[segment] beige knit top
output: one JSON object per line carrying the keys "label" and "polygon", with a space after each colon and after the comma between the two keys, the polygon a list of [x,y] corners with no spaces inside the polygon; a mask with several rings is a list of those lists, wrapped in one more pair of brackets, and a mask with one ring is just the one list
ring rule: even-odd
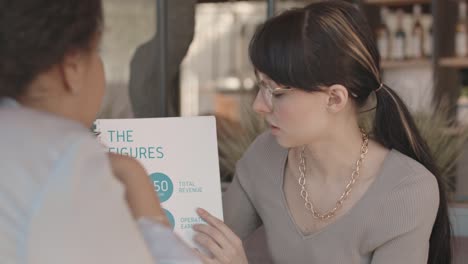
{"label": "beige knit top", "polygon": [[385,159],[380,172],[361,199],[345,214],[324,228],[309,234],[303,234],[292,217],[288,208],[283,189],[284,174],[288,155],[288,150],[281,147],[268,131],[258,137],[238,163],[235,178],[223,197],[225,221],[242,240],[263,224],[266,232],[268,247],[274,263],[297,264],[307,263],[318,264],[390,264],[405,263],[418,264],[427,263],[430,236],[439,205],[439,193],[436,179],[426,168],[412,159],[395,150],[391,150]]}

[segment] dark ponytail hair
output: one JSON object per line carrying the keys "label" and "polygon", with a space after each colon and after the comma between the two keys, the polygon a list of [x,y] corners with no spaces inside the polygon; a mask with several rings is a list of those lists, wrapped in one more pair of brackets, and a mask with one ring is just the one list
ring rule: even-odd
{"label": "dark ponytail hair", "polygon": [[398,95],[389,87],[382,84],[380,72],[380,58],[370,26],[361,11],[355,6],[343,1],[331,0],[310,4],[303,8],[289,10],[267,21],[258,28],[250,43],[249,56],[256,70],[265,74],[278,84],[294,87],[313,92],[335,84],[340,84],[347,88],[358,106],[363,107],[371,94],[376,94],[377,104],[373,132],[376,141],[390,149],[395,149],[421,163],[436,177],[438,183],[440,203],[434,226],[430,237],[429,264],[442,264],[451,263],[452,256],[451,243],[451,230],[448,213],[448,204],[443,180],[425,140],[421,136],[409,111]]}
{"label": "dark ponytail hair", "polygon": [[[431,235],[430,240],[429,259],[428,263],[433,264],[452,263],[452,254],[451,237],[452,233],[451,226],[448,214],[448,202],[446,192],[446,186],[429,148],[426,142],[421,136],[411,115],[404,103],[393,90],[385,86],[382,90],[377,93],[377,105],[375,118],[373,132],[377,141],[386,147],[396,149],[417,161],[427,168],[437,179],[439,190],[439,207]],[[396,125],[387,125],[389,124],[398,124]]]}
{"label": "dark ponytail hair", "polygon": [[23,95],[31,82],[41,73],[47,71],[54,65],[61,62],[66,54],[71,51],[90,51],[101,29],[103,17],[101,0],[0,0],[0,98],[5,97],[17,98]]}

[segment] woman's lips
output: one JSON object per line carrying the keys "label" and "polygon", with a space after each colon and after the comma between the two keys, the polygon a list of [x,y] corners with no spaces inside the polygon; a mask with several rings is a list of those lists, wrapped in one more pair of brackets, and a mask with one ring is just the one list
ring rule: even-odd
{"label": "woman's lips", "polygon": [[272,134],[276,134],[279,133],[280,129],[280,128],[274,125],[271,125],[270,123],[270,127]]}

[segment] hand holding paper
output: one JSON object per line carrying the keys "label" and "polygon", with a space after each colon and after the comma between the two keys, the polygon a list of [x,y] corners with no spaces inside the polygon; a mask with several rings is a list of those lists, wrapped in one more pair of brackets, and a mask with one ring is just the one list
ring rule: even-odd
{"label": "hand holding paper", "polygon": [[112,153],[108,153],[113,172],[116,177],[124,186],[127,201],[135,219],[139,219],[143,217],[154,220],[168,227],[170,226],[169,222],[160,204],[158,197],[155,193],[151,182],[145,170],[140,163],[136,160],[127,156]]}
{"label": "hand holding paper", "polygon": [[205,264],[225,264],[229,263],[244,264],[248,263],[243,246],[243,244],[239,237],[228,227],[223,222],[202,209],[198,209],[197,212],[209,225],[198,224],[193,226],[193,229],[199,233],[195,235],[195,240],[212,253],[213,257],[208,256],[201,252],[197,252],[198,256],[202,259]]}

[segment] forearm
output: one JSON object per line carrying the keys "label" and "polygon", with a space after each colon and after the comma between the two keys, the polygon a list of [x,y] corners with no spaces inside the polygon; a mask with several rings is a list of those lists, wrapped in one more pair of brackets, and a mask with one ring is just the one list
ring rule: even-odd
{"label": "forearm", "polygon": [[122,183],[125,189],[125,197],[132,214],[135,219],[146,218],[162,223],[166,226],[170,226],[170,225],[160,205],[159,199],[147,174],[143,167],[135,160],[128,157],[112,154],[111,153],[110,159],[114,174],[118,180]]}
{"label": "forearm", "polygon": [[151,182],[149,178],[144,171],[135,174],[131,176],[124,177],[122,181],[125,187],[125,196],[129,206],[135,219],[139,219],[143,217],[148,218],[161,223],[166,226],[170,226],[169,222],[166,217],[163,210],[160,206],[159,200]]}

